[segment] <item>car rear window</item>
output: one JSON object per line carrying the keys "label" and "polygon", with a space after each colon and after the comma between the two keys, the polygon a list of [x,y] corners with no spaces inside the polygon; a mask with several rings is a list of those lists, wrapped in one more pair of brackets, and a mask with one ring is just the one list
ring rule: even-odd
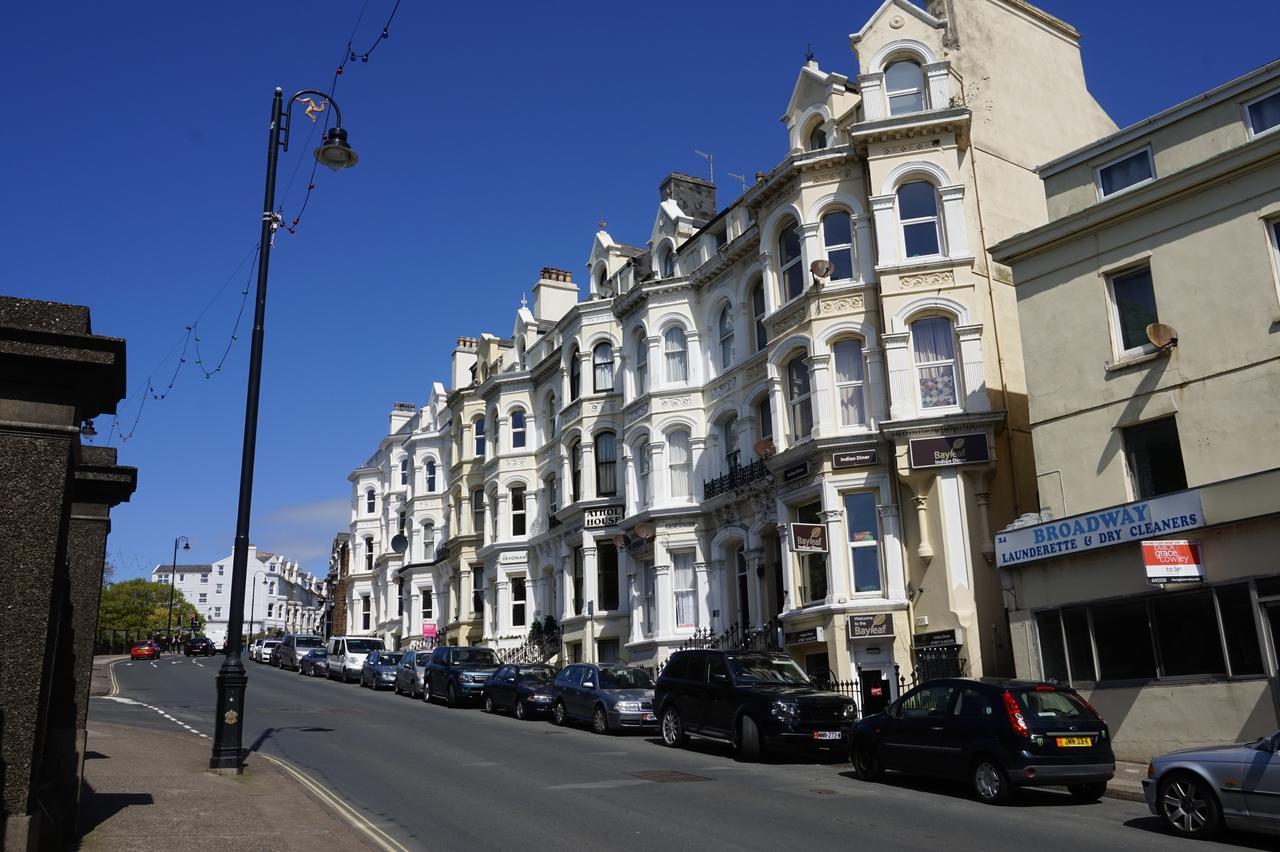
{"label": "car rear window", "polygon": [[1030,689],[1011,690],[1027,717],[1028,722],[1039,720],[1052,722],[1087,719],[1091,720],[1095,717],[1080,698],[1072,693],[1055,690],[1028,688]]}
{"label": "car rear window", "polygon": [[150,643],[149,641],[139,641],[134,643],[132,647],[137,648],[149,647]]}
{"label": "car rear window", "polygon": [[555,677],[554,670],[547,668],[526,668],[519,671],[519,682],[523,684],[530,684],[534,685],[539,684],[551,683]]}
{"label": "car rear window", "polygon": [[495,654],[489,649],[462,649],[452,652],[452,664],[457,665],[499,665]]}
{"label": "car rear window", "polygon": [[382,665],[394,665],[399,662],[403,655],[402,653],[392,653],[384,652],[378,655],[378,663]]}
{"label": "car rear window", "polygon": [[631,668],[600,668],[600,689],[628,689],[635,688],[648,689],[653,688],[654,684],[647,672],[641,669]]}
{"label": "car rear window", "polygon": [[281,643],[277,640],[269,640],[264,643],[264,647],[276,647]]}
{"label": "car rear window", "polygon": [[324,643],[322,639],[318,637],[297,637],[295,641],[296,648],[316,648],[323,647]]}
{"label": "car rear window", "polygon": [[383,650],[383,645],[381,640],[369,639],[348,639],[346,642],[347,653],[369,653],[376,650]]}

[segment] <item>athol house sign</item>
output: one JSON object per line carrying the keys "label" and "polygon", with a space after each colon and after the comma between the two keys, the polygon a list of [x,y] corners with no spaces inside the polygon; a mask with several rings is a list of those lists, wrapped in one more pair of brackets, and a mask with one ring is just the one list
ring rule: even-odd
{"label": "athol house sign", "polygon": [[827,527],[823,524],[797,523],[790,523],[791,550],[795,552],[826,553],[828,549]]}
{"label": "athol house sign", "polygon": [[583,516],[583,529],[596,529],[616,526],[622,519],[624,515],[624,508],[622,504],[616,504],[586,509]]}

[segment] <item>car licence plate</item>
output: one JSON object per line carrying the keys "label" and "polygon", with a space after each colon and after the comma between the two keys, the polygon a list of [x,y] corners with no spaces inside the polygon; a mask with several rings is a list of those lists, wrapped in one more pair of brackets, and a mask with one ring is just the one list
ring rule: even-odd
{"label": "car licence plate", "polygon": [[652,722],[656,721],[655,715],[651,713],[644,713],[642,717],[642,722]]}
{"label": "car licence plate", "polygon": [[1091,747],[1092,743],[1092,738],[1088,737],[1057,737],[1056,741],[1057,747]]}
{"label": "car licence plate", "polygon": [[814,740],[839,740],[843,738],[843,734],[838,731],[814,731],[812,735]]}

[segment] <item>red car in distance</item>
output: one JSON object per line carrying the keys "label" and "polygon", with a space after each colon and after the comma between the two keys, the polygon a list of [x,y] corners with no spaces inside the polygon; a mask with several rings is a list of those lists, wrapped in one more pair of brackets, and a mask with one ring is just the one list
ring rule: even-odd
{"label": "red car in distance", "polygon": [[133,643],[130,652],[130,656],[132,660],[155,660],[159,658],[160,654],[160,647],[152,640],[143,640]]}

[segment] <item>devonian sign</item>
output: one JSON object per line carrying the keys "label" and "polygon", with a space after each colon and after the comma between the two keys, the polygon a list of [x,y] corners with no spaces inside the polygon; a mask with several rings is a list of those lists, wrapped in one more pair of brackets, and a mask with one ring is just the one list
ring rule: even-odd
{"label": "devonian sign", "polygon": [[1201,527],[1205,524],[1199,490],[1192,490],[1167,495],[1103,510],[999,533],[995,538],[998,567],[1007,567],[1053,557],[1127,543],[1162,534]]}

